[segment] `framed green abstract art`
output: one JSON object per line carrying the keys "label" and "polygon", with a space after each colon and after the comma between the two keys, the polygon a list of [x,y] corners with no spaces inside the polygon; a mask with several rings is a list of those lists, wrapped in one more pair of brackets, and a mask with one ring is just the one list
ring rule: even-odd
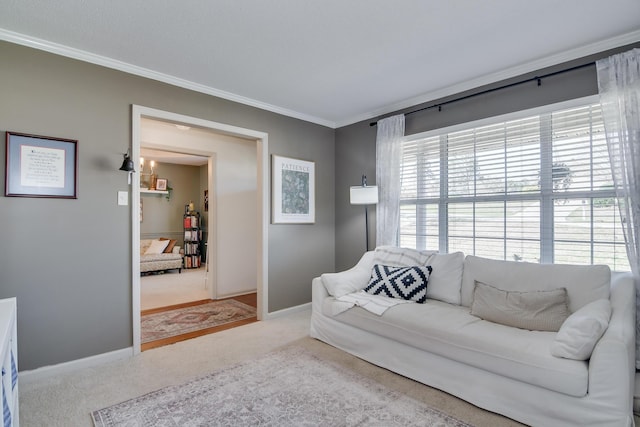
{"label": "framed green abstract art", "polygon": [[272,155],[272,224],[310,224],[315,222],[315,166],[314,162]]}

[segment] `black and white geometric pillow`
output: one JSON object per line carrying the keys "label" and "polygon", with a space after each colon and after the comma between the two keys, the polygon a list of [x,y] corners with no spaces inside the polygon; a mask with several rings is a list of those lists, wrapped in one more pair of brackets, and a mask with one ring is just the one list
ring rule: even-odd
{"label": "black and white geometric pillow", "polygon": [[420,303],[426,302],[427,286],[429,278],[432,270],[431,266],[422,267],[418,266],[404,267],[397,267],[375,264],[373,268],[371,278],[368,285],[363,290],[369,294],[386,296],[386,297],[410,300]]}

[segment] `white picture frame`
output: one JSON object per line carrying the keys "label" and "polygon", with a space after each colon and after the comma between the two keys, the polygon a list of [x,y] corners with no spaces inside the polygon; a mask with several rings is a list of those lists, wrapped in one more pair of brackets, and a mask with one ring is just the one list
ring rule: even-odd
{"label": "white picture frame", "polygon": [[167,191],[167,179],[165,178],[157,178],[156,183],[156,190],[161,191]]}
{"label": "white picture frame", "polygon": [[315,224],[315,162],[280,156],[272,154],[272,224]]}

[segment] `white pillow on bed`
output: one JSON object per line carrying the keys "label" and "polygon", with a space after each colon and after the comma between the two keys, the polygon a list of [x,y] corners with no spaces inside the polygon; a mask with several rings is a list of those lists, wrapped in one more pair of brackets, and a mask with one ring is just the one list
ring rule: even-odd
{"label": "white pillow on bed", "polygon": [[156,254],[162,254],[170,242],[170,240],[153,240],[150,245],[147,249],[144,254],[147,255]]}

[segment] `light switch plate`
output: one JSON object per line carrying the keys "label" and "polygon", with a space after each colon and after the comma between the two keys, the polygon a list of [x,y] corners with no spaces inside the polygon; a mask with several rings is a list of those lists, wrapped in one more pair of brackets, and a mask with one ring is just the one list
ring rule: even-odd
{"label": "light switch plate", "polygon": [[127,206],[128,204],[128,192],[126,191],[118,191],[118,205],[123,206]]}

